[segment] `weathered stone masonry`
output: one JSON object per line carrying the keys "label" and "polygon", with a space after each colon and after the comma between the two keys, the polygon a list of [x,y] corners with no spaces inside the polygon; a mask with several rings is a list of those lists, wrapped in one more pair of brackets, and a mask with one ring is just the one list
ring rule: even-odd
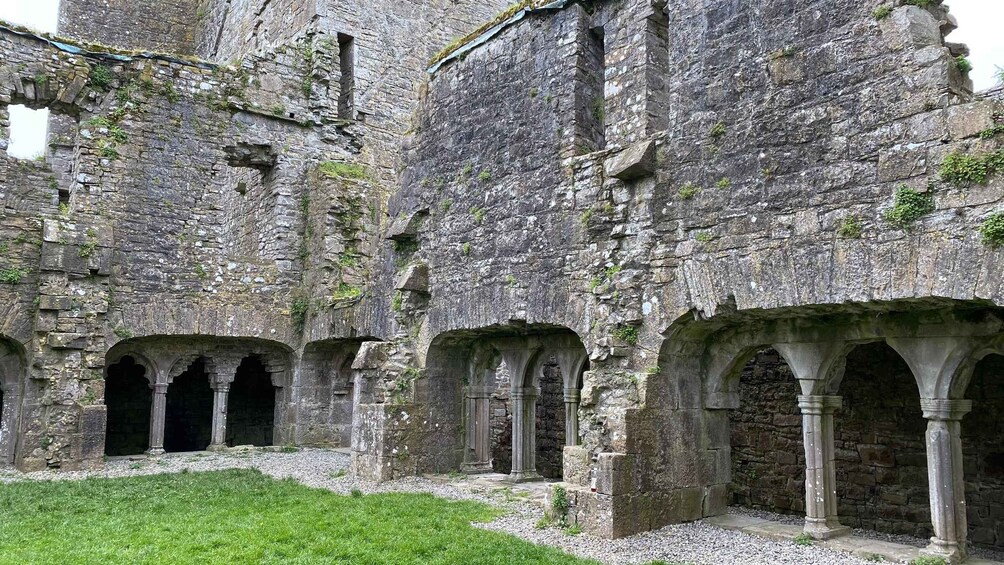
{"label": "weathered stone masonry", "polygon": [[[63,32],[92,41],[203,57],[152,56],[91,46],[88,53],[68,53],[37,37],[0,31],[0,137],[7,139],[7,104],[48,107],[60,117],[60,140],[46,164],[2,160],[4,261],[21,276],[0,288],[7,296],[0,332],[6,338],[0,452],[23,468],[99,466],[110,436],[136,438],[137,394],[117,405],[108,367],[139,365],[149,388],[149,452],[164,450],[172,433],[186,446],[218,448],[238,440],[284,443],[352,447],[355,472],[377,480],[428,472],[503,470],[513,482],[561,473],[573,503],[569,518],[595,534],[616,537],[725,512],[731,501],[806,515],[806,531],[819,538],[841,535],[852,525],[932,536],[928,551],[958,562],[971,542],[1000,545],[997,458],[995,355],[1003,354],[1001,252],[984,226],[1004,209],[1001,175],[963,178],[942,164],[977,159],[1000,169],[1001,95],[976,96],[956,61],[966,48],[944,41],[956,24],[938,1],[924,9],[895,0],[639,0],[527,2],[426,66],[440,48],[506,7],[493,2],[242,2],[206,0],[166,5],[169,39],[152,23],[119,41],[101,19],[72,17],[93,3],[63,2]],[[136,14],[117,6],[107,21],[133,22]]]}

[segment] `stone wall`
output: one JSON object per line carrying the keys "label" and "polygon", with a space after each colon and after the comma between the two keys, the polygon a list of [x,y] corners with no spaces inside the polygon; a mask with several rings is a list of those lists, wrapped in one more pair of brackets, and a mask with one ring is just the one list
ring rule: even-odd
{"label": "stone wall", "polygon": [[190,55],[194,53],[203,15],[198,8],[198,0],[60,0],[58,27],[60,35],[78,40],[135,50]]}

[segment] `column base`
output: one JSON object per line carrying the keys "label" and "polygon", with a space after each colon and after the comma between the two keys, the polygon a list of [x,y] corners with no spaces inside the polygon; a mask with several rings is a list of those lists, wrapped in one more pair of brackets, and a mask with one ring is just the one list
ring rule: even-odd
{"label": "column base", "polygon": [[228,446],[225,444],[210,444],[206,449],[207,451],[214,452],[221,452],[227,450]]}
{"label": "column base", "polygon": [[520,483],[540,481],[544,479],[535,471],[521,471],[510,473],[504,480],[504,482],[513,483]]}
{"label": "column base", "polygon": [[485,474],[494,472],[490,462],[480,462],[476,463],[464,463],[461,467],[461,471],[467,474]]}
{"label": "column base", "polygon": [[928,546],[921,550],[920,554],[924,556],[939,557],[944,559],[947,563],[954,564],[961,563],[966,560],[967,556],[965,549],[955,542],[948,542],[940,540],[936,538],[931,538],[931,542]]}
{"label": "column base", "polygon": [[151,448],[144,453],[151,456],[156,456],[165,454],[166,453],[164,449],[162,448]]}
{"label": "column base", "polygon": [[803,531],[817,540],[826,540],[845,536],[851,534],[851,528],[840,524],[838,520],[834,518],[821,520],[807,518],[805,524]]}

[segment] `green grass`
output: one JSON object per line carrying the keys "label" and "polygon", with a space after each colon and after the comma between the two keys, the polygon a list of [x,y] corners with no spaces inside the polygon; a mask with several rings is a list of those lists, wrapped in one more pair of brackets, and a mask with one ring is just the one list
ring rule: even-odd
{"label": "green grass", "polygon": [[234,470],[210,473],[189,473],[117,479],[90,479],[82,481],[24,482],[0,486],[0,512],[4,529],[0,541],[0,564],[166,563],[179,564],[255,563],[436,564],[591,563],[502,534],[473,528],[469,522],[492,520],[500,511],[479,503],[447,501],[425,494],[385,494],[349,497],[306,487],[291,480],[274,480],[256,471]]}

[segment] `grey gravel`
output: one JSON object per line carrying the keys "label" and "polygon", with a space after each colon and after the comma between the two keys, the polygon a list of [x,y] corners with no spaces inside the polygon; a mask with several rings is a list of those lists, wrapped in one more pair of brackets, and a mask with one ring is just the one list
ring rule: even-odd
{"label": "grey gravel", "polygon": [[[508,533],[535,543],[556,547],[581,557],[589,558],[613,565],[645,563],[655,560],[714,565],[848,564],[855,565],[869,563],[844,553],[815,546],[800,546],[790,542],[780,542],[724,529],[700,522],[670,526],[654,531],[618,540],[607,540],[584,534],[570,535],[555,526],[539,530],[536,525],[542,514],[541,508],[501,486],[494,488],[464,483],[458,485],[416,477],[411,477],[379,484],[359,479],[348,473],[350,458],[345,452],[306,448],[291,452],[249,448],[223,453],[168,454],[149,458],[118,458],[108,461],[104,470],[85,472],[57,472],[47,471],[25,474],[14,471],[0,471],[0,483],[29,480],[77,480],[89,477],[119,477],[168,473],[209,471],[232,468],[255,468],[275,478],[291,478],[308,486],[327,489],[345,495],[356,489],[364,493],[401,492],[426,492],[443,498],[484,501],[504,509],[506,514],[493,522],[475,525],[486,529]],[[732,512],[799,524],[798,518],[733,508]]]}

